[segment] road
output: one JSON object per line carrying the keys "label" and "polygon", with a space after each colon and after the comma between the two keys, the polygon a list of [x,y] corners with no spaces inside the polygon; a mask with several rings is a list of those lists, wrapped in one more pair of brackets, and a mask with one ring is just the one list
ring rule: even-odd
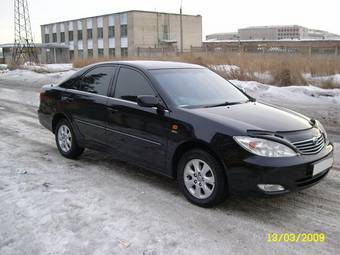
{"label": "road", "polygon": [[[124,162],[114,160],[108,155],[93,151],[87,150],[79,160],[73,161],[61,157],[56,148],[53,135],[39,124],[37,118],[38,91],[42,84],[25,82],[25,84],[9,82],[0,79],[0,255],[15,254],[143,254],[147,255],[168,254],[338,254],[340,250],[340,135],[336,129],[337,121],[326,122],[331,132],[330,137],[336,144],[335,166],[323,182],[307,190],[274,199],[267,199],[232,196],[224,204],[212,209],[199,208],[187,202],[179,191],[175,181],[156,175]],[[280,233],[326,233],[326,243],[267,243],[267,232]],[[312,114],[319,109],[302,105],[289,103],[290,108],[295,109],[307,114]],[[285,102],[276,102],[285,106]],[[333,106],[336,111],[340,106]]]}

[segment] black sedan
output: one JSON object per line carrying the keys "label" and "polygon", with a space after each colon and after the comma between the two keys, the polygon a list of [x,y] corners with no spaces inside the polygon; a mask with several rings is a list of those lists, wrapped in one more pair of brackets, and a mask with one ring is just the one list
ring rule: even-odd
{"label": "black sedan", "polygon": [[290,110],[258,102],[243,91],[213,72],[201,66],[183,63],[152,61],[121,61],[100,63],[86,67],[58,85],[47,85],[43,87],[40,96],[40,106],[38,111],[40,123],[54,133],[58,149],[64,157],[75,159],[87,148],[108,152],[114,157],[127,161],[169,177],[176,178],[186,198],[194,204],[205,207],[213,206],[225,200],[226,196],[231,193],[261,194],[267,196],[274,196],[309,187],[317,183],[327,175],[333,164],[333,145],[328,139],[325,129],[319,121],[311,119]]}

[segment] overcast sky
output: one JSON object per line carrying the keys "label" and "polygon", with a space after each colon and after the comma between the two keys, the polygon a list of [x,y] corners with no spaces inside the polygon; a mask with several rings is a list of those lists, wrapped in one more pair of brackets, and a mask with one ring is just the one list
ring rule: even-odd
{"label": "overcast sky", "polygon": [[[201,14],[203,17],[203,36],[210,33],[235,31],[239,28],[248,26],[265,25],[291,25],[296,24],[318,29],[327,30],[334,33],[340,34],[340,0],[324,0],[320,1],[310,0],[236,0],[232,1],[226,0],[183,0],[183,12],[187,14]],[[34,38],[37,42],[41,42],[40,29],[40,25],[48,23],[66,20],[130,10],[141,10],[167,12],[179,12],[180,0],[71,0],[28,0],[30,11],[32,27]],[[0,43],[7,43],[13,41],[13,11],[14,0],[1,0],[0,6],[1,10],[0,19]]]}

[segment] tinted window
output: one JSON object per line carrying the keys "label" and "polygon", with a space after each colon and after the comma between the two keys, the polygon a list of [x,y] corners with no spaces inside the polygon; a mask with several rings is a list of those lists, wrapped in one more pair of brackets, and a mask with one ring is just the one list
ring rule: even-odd
{"label": "tinted window", "polygon": [[80,82],[80,90],[87,92],[106,96],[110,85],[111,79],[114,73],[114,67],[110,66],[107,66],[103,67],[98,67],[92,70],[85,75],[81,77]]}
{"label": "tinted window", "polygon": [[69,89],[73,89],[77,90],[78,88],[78,81],[79,77],[72,77],[67,80],[61,83],[59,86],[63,88]]}
{"label": "tinted window", "polygon": [[131,101],[137,101],[137,96],[142,95],[155,95],[155,94],[149,83],[144,76],[140,73],[134,70],[125,68],[121,68],[118,76],[117,83],[115,91],[115,97],[118,98]]}
{"label": "tinted window", "polygon": [[232,103],[236,103],[245,102],[249,100],[245,95],[223,78],[210,70],[201,68],[203,69],[167,69],[151,71],[158,82],[176,104],[177,105],[182,107],[195,106],[206,106],[225,103],[227,102]]}

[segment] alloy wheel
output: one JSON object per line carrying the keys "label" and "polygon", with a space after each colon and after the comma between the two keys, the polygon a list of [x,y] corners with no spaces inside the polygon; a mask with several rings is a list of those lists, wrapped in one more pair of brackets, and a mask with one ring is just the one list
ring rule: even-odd
{"label": "alloy wheel", "polygon": [[72,135],[71,131],[68,126],[64,125],[61,125],[58,130],[58,142],[60,147],[62,151],[66,153],[70,151],[72,146]]}
{"label": "alloy wheel", "polygon": [[206,199],[211,196],[214,190],[215,186],[215,178],[210,166],[204,161],[200,159],[191,159],[186,165],[184,169],[184,174],[183,176],[186,189],[196,198],[201,199]]}

